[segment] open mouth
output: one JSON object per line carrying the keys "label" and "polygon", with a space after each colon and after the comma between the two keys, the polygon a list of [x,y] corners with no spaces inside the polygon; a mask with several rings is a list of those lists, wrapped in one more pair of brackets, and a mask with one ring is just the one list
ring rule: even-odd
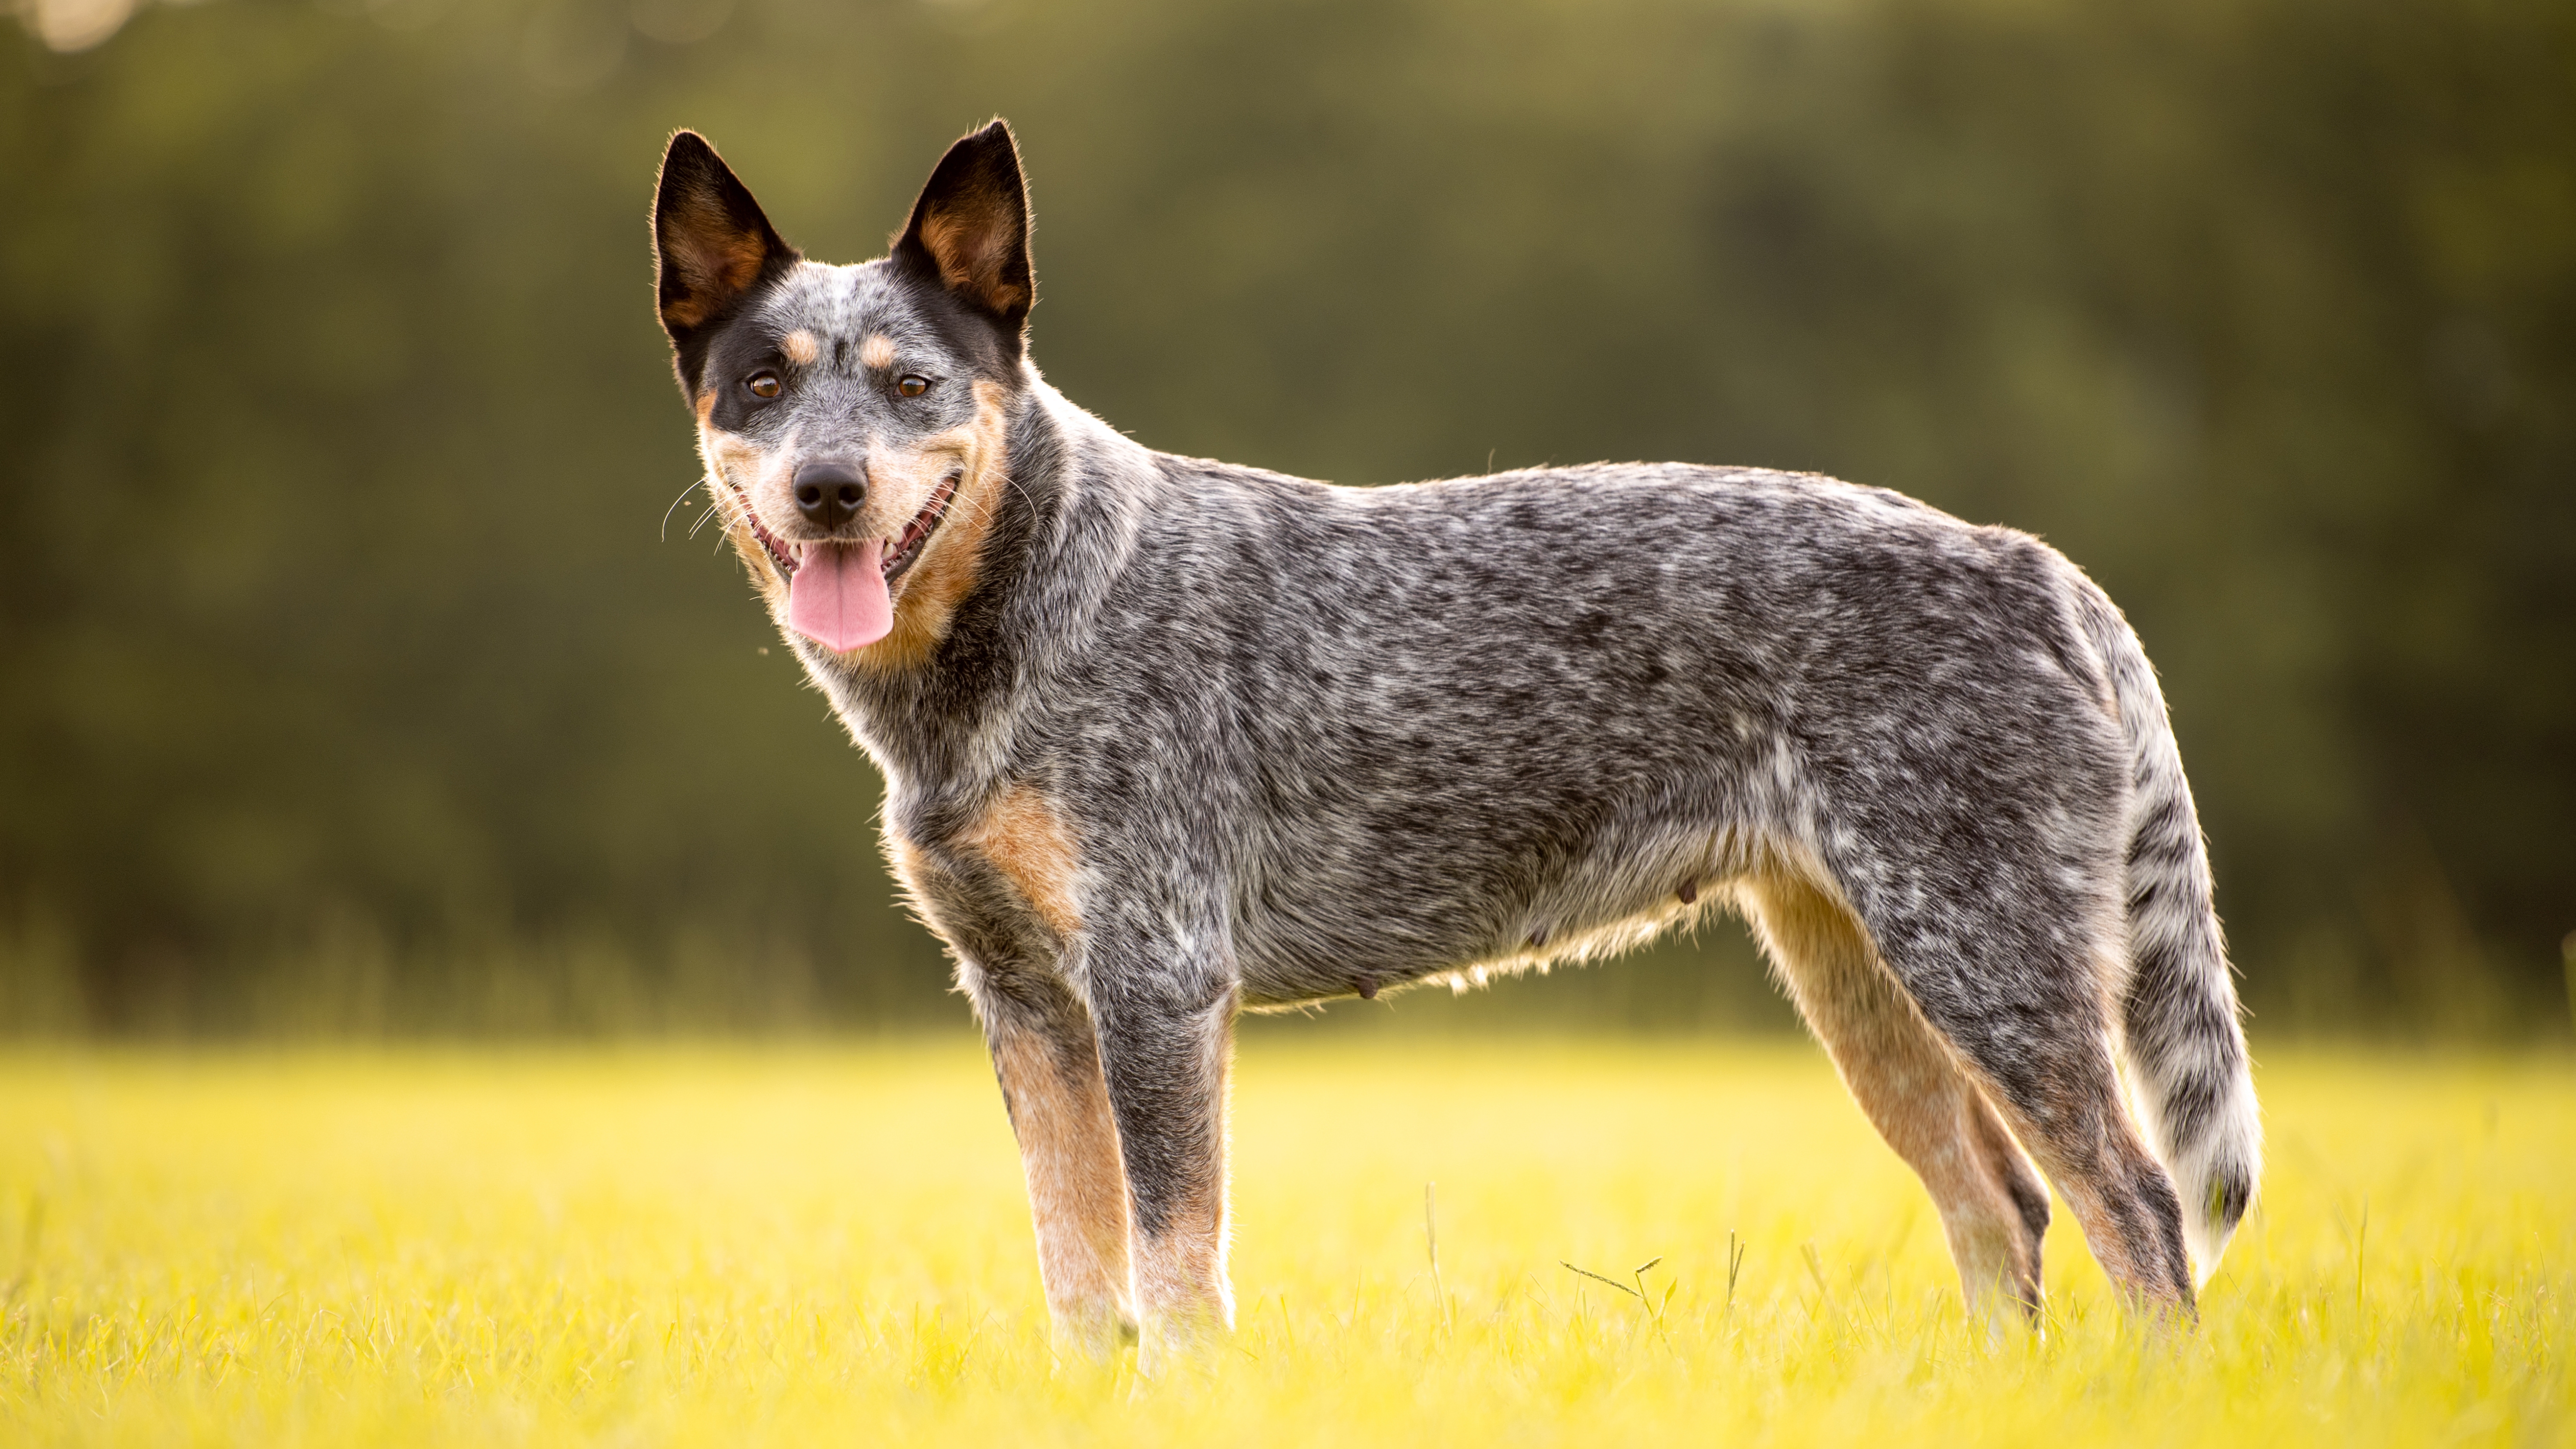
{"label": "open mouth", "polygon": [[[881,574],[889,586],[902,576],[918,558],[930,537],[938,528],[962,478],[962,471],[948,472],[922,508],[881,556]],[[784,580],[792,581],[801,564],[806,550],[815,544],[786,542],[765,528],[743,492],[735,486],[735,497],[742,506],[742,516]]]}

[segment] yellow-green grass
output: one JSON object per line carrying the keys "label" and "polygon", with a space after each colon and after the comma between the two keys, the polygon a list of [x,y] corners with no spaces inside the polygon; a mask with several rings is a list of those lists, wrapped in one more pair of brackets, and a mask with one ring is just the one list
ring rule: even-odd
{"label": "yellow-green grass", "polygon": [[[2576,1324],[2576,1069],[2568,1061],[2274,1052],[2260,1073],[2274,1147],[2265,1193],[2186,1334],[2125,1324],[2063,1211],[2049,1243],[2047,1334],[1990,1336],[1964,1319],[1931,1209],[1809,1048],[1789,1043],[1303,1041],[1272,1032],[1243,1052],[1235,1112],[1238,1333],[1212,1358],[1158,1379],[1050,1357],[1014,1151],[990,1076],[973,1044],[356,1052],[21,1052],[0,1058],[0,1442],[39,1444],[1569,1443],[2576,1444],[2569,1352]],[[1562,1259],[1619,1279],[1651,1258],[1641,1302],[1560,1267]],[[1435,1181],[1439,1276],[1426,1254],[1425,1185]],[[1729,1233],[1745,1248],[1730,1296]]]}

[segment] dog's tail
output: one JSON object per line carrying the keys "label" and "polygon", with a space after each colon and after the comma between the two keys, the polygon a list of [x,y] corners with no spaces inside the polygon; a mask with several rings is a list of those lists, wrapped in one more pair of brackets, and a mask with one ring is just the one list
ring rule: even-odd
{"label": "dog's tail", "polygon": [[2108,672],[2130,756],[2133,786],[2127,829],[2126,902],[2130,971],[2120,1010],[2124,1067],[2151,1143],[2175,1181],[2197,1281],[2205,1282],[2253,1198],[2261,1165],[2261,1124],[2204,843],[2160,688],[2139,640],[2106,596],[2086,586],[2081,608],[2087,632]]}

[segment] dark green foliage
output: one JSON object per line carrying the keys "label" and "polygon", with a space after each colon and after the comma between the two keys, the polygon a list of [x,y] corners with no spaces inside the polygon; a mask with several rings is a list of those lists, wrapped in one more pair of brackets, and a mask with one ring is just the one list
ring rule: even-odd
{"label": "dark green foliage", "polygon": [[[220,0],[144,13],[101,47],[70,56],[0,35],[0,988],[0,1015],[129,1029],[328,1023],[439,1029],[884,1021],[952,1011],[929,938],[894,911],[874,846],[875,783],[770,635],[733,562],[663,509],[697,468],[656,322],[645,223],[655,156],[675,125],[712,136],[793,244],[833,261],[877,254],[942,144],[996,112],[1020,128],[1038,215],[1035,356],[1071,395],[1153,445],[1360,483],[1616,456],[1828,470],[2045,534],[2105,582],[2165,670],[2257,1022],[2502,1028],[2558,1018],[2559,940],[2576,918],[2576,11],[2550,0],[2198,0],[2148,7],[1874,0],[1848,5],[1303,0],[1272,4],[583,0]],[[1679,1004],[1707,1000],[1686,966],[1652,974]]]}

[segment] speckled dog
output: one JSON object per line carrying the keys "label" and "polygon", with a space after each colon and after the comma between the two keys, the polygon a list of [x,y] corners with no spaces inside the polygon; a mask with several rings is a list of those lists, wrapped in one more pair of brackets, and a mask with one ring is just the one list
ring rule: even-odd
{"label": "speckled dog", "polygon": [[683,131],[665,155],[655,213],[660,305],[721,517],[784,633],[886,780],[885,848],[979,1014],[1025,1163],[1046,1294],[1061,1332],[1097,1347],[1140,1325],[1151,1353],[1230,1323],[1225,1122],[1232,1019],[1241,1011],[1608,954],[1722,902],[1743,912],[1864,1111],[1931,1190],[1971,1301],[2037,1312],[2050,1181],[2131,1300],[2186,1315],[2258,1180],[2259,1122],[2194,808],[2152,669],[2115,606],[2066,559],[2026,534],[1967,524],[1896,494],[1803,475],[1671,465],[1598,466],[1359,490],[1147,450],[1065,400],[1024,353],[1033,290],[1024,181],[1011,133],[997,121],[949,149],[885,259],[848,267],[802,261],[704,139]]}

